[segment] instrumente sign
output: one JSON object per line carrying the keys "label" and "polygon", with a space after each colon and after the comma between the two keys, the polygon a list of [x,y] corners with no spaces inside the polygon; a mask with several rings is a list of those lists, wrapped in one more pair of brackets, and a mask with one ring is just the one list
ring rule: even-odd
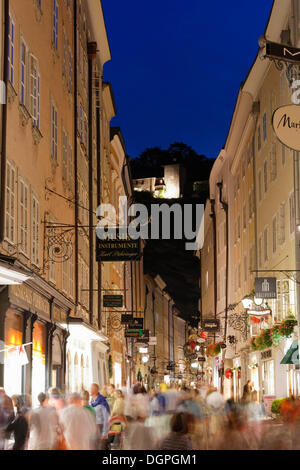
{"label": "instrumente sign", "polygon": [[128,233],[124,234],[118,229],[116,232],[116,236],[111,237],[107,233],[107,238],[103,239],[96,238],[96,261],[100,262],[117,261],[136,261],[140,259],[141,255],[140,239],[135,240],[131,239]]}

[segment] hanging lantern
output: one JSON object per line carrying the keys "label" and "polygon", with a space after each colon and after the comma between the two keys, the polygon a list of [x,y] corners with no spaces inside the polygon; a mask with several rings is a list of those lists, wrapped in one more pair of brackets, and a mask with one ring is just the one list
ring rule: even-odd
{"label": "hanging lantern", "polygon": [[201,331],[200,336],[202,339],[207,339],[208,335],[208,333],[204,331]]}
{"label": "hanging lantern", "polygon": [[226,369],[225,373],[225,377],[228,379],[232,379],[233,375],[233,371],[232,370],[228,368],[229,369]]}

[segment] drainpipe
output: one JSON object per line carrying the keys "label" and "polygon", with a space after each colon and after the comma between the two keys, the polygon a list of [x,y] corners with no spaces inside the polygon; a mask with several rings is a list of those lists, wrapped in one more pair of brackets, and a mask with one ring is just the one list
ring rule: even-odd
{"label": "drainpipe", "polygon": [[89,148],[88,152],[89,156],[88,170],[89,192],[89,253],[90,257],[89,268],[89,319],[91,326],[93,323],[94,295],[93,285],[94,287],[94,230],[93,226],[94,222],[93,209],[93,61],[97,48],[97,43],[88,43],[88,83],[89,129]]}
{"label": "drainpipe", "polygon": [[223,182],[219,182],[218,181],[217,186],[219,189],[219,199],[224,211],[225,211],[226,219],[226,282],[225,303],[225,320],[224,341],[226,342],[227,334],[227,330],[228,310],[228,279],[229,271],[228,273],[229,265],[229,248],[228,244],[229,240],[228,214],[228,204],[222,199],[223,193],[222,195],[223,187]]}
{"label": "drainpipe", "polygon": [[[8,55],[8,38],[9,30],[8,32],[9,18],[9,0],[4,0],[4,38],[3,61],[3,75],[1,78],[5,85],[6,95],[5,104],[1,105],[2,107],[2,118],[1,141],[1,163],[0,172],[1,176],[0,203],[0,242],[2,242],[4,238],[5,216],[5,194],[6,172],[6,145],[7,123],[7,91],[8,63],[7,59]],[[1,40],[2,43],[2,37]]]}
{"label": "drainpipe", "polygon": [[79,268],[78,267],[78,214],[79,210],[78,205],[78,158],[77,151],[78,153],[77,137],[77,126],[78,104],[77,94],[78,90],[77,78],[78,74],[77,65],[77,53],[78,55],[77,46],[77,0],[74,0],[74,63],[74,190],[75,196],[74,200],[75,234],[75,238],[74,242],[75,246],[74,256],[75,268],[75,305],[78,305],[79,296],[78,293]]}
{"label": "drainpipe", "polygon": [[[97,158],[97,206],[101,205],[101,144],[100,121],[101,123],[100,114],[100,109],[101,108],[97,107],[96,112],[96,136]],[[101,324],[102,302],[102,274],[101,261],[98,264],[98,328],[100,331],[102,326]],[[100,82],[99,85],[100,88]]]}
{"label": "drainpipe", "polygon": [[214,312],[215,320],[217,317],[217,288],[218,290],[217,281],[217,246],[216,225],[216,220],[215,205],[215,201],[216,200],[212,199],[210,200],[211,206],[211,212],[210,217],[212,218],[213,224],[213,243],[214,263]]}

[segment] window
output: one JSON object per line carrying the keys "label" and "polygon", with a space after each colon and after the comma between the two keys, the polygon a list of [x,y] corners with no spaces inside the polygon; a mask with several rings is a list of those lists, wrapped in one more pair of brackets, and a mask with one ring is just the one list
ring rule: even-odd
{"label": "window", "polygon": [[268,174],[267,161],[265,161],[264,164],[264,192],[266,193],[268,189]]}
{"label": "window", "polygon": [[69,259],[63,262],[62,269],[62,290],[67,294],[72,297],[73,297],[74,293],[73,290],[74,286],[73,273],[73,257],[70,257]]}
{"label": "window", "polygon": [[273,230],[273,251],[274,255],[276,253],[277,245],[277,218],[278,217],[274,216],[272,224]]}
{"label": "window", "polygon": [[58,50],[58,2],[57,0],[53,0],[53,15],[52,34],[52,44],[56,51]]}
{"label": "window", "polygon": [[277,158],[276,149],[276,145],[274,142],[272,146],[271,159],[271,180],[274,181],[276,180],[277,176]]}
{"label": "window", "polygon": [[247,152],[247,160],[249,166],[251,159],[251,148],[249,145]]}
{"label": "window", "polygon": [[31,257],[32,263],[36,264],[34,265],[39,265],[39,227],[40,223],[39,216],[39,201],[35,194],[32,191],[31,206]]}
{"label": "window", "polygon": [[[49,281],[55,284],[56,282],[56,262],[51,260],[49,260]],[[51,216],[49,221],[51,226],[52,225],[54,226],[49,229],[49,236],[55,236],[55,231],[54,224],[55,226],[56,221],[54,217],[52,216]]]}
{"label": "window", "polygon": [[57,139],[58,135],[57,122],[58,124],[57,111],[56,107],[52,102],[51,109],[51,155],[56,161],[57,159],[57,147],[58,143]]}
{"label": "window", "polygon": [[282,72],[280,76],[280,103],[281,105],[285,103],[285,72]]}
{"label": "window", "polygon": [[264,233],[264,261],[265,263],[268,259],[268,228],[265,228]]}
{"label": "window", "polygon": [[40,128],[40,77],[38,69],[38,63],[35,57],[31,55],[30,60],[30,109],[33,120],[33,124],[38,128]]}
{"label": "window", "polygon": [[262,174],[261,170],[259,170],[258,177],[258,192],[259,202],[261,202],[262,198]]}
{"label": "window", "polygon": [[15,241],[15,204],[15,180],[16,172],[14,165],[7,160],[6,169],[6,199],[5,222],[5,235],[6,239],[12,243],[16,242]]}
{"label": "window", "polygon": [[280,206],[279,217],[279,238],[280,244],[284,244],[285,242],[285,222],[286,224],[285,216],[286,210],[285,212],[285,207],[286,205],[284,201]]}
{"label": "window", "polygon": [[253,260],[254,252],[253,246],[251,246],[250,251],[250,264],[249,266],[250,270],[253,270],[255,266],[254,259]]}
{"label": "window", "polygon": [[69,145],[68,154],[69,158],[68,159],[67,178],[68,186],[69,184],[69,188],[72,192],[73,188],[73,156],[72,147],[73,146]]}
{"label": "window", "polygon": [[255,138],[253,135],[251,146],[251,156],[254,160],[255,152]]}
{"label": "window", "polygon": [[18,225],[19,229],[18,238],[18,242],[21,250],[23,254],[28,255],[28,194],[29,188],[28,190],[28,185],[25,181],[22,176],[19,176],[19,195],[18,200],[19,218]]}
{"label": "window", "polygon": [[81,257],[79,257],[79,284],[80,294],[79,292],[80,303],[85,306],[88,307],[88,294],[87,290],[89,285],[89,278],[88,276],[89,272],[88,267]]}
{"label": "window", "polygon": [[68,56],[68,90],[71,94],[72,92],[72,91],[73,85],[72,87],[73,81],[73,74],[72,59],[72,55],[71,50],[69,47]]}
{"label": "window", "polygon": [[259,266],[257,267],[261,267],[262,265],[262,235],[260,235],[259,238],[258,255],[258,262]]}
{"label": "window", "polygon": [[257,143],[258,147],[258,151],[260,151],[261,147],[261,128],[259,125],[258,130],[258,141],[257,139],[258,145]]}
{"label": "window", "polygon": [[13,19],[11,14],[9,14],[8,33],[8,80],[12,83],[10,84],[14,84],[14,70],[15,48],[15,23]]}
{"label": "window", "polygon": [[247,280],[247,256],[244,256],[244,282],[248,281]]}
{"label": "window", "polygon": [[246,206],[244,203],[243,210],[243,228],[245,231],[246,227]]}
{"label": "window", "polygon": [[62,70],[63,76],[66,76],[67,72],[67,40],[64,28],[63,30],[63,49],[62,66]]}
{"label": "window", "polygon": [[25,106],[26,105],[27,97],[27,53],[28,55],[27,47],[23,39],[21,40],[20,61],[20,103]]}
{"label": "window", "polygon": [[285,166],[286,158],[286,148],[284,144],[281,145],[282,151],[282,164],[283,168]]}
{"label": "window", "polygon": [[289,198],[289,202],[290,220],[290,234],[293,234],[295,229],[295,206],[294,193],[292,193]]}
{"label": "window", "polygon": [[62,177],[65,183],[66,181],[67,183],[68,175],[68,137],[64,129],[63,128],[62,135]]}
{"label": "window", "polygon": [[267,120],[266,113],[264,113],[263,118],[263,140],[265,141],[267,138]]}

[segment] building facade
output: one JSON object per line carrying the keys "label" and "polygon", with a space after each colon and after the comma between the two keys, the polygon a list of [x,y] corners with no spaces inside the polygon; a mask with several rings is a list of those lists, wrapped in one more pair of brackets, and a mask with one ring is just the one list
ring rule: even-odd
{"label": "building facade", "polygon": [[[259,335],[290,317],[297,318],[295,231],[295,204],[293,162],[293,153],[276,139],[272,127],[272,115],[279,106],[291,103],[291,82],[285,70],[280,72],[272,62],[257,57],[240,89],[225,147],[221,151],[213,168],[210,179],[210,197],[216,201],[217,248],[217,313],[221,326],[218,341],[223,341],[226,345],[221,354],[209,359],[215,375],[214,384],[224,391],[228,397],[241,398],[247,378],[252,380],[262,399],[266,396],[282,397],[299,391],[298,365],[282,363],[283,357],[297,336],[297,326],[290,338],[283,337],[271,346],[257,349],[253,344]],[[297,20],[300,11],[297,3],[287,0],[283,2],[275,1],[264,36],[274,42],[288,41],[299,44],[299,30]],[[263,309],[254,303],[245,310],[242,300],[246,297],[253,298],[255,277],[276,277],[278,298],[264,302]],[[202,278],[208,270],[209,262],[206,253],[210,241],[207,234],[202,253]],[[221,372],[219,380],[216,370],[221,363]],[[224,224],[228,226],[227,236]],[[204,316],[210,313],[204,309]]]}

